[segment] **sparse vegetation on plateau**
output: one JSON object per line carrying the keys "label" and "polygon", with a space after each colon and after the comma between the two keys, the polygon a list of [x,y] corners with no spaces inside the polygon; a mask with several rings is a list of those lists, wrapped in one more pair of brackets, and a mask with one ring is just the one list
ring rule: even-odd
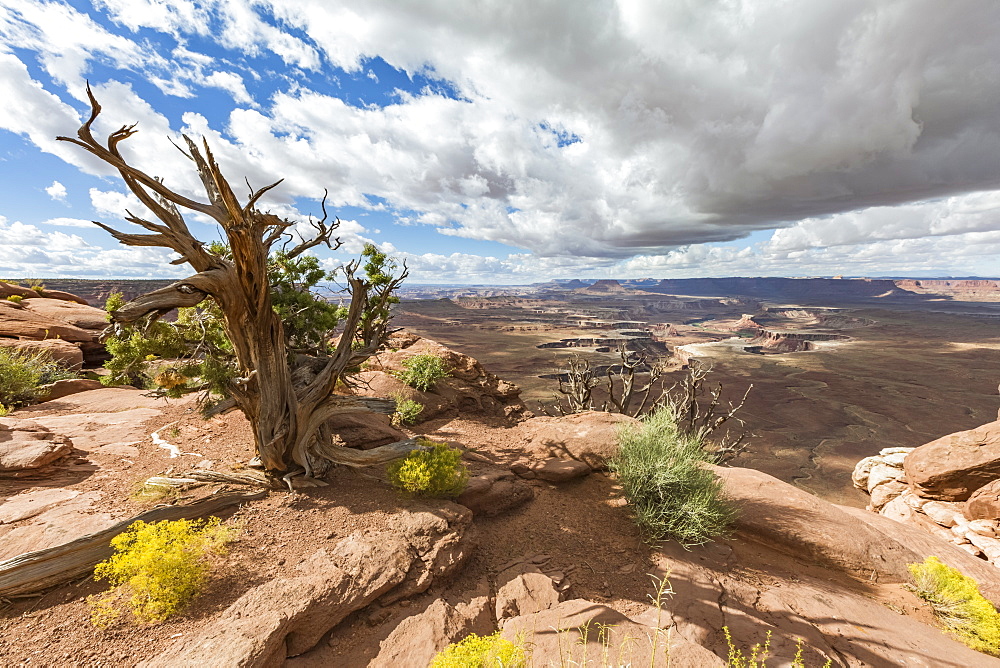
{"label": "sparse vegetation on plateau", "polygon": [[23,300],[23,295],[9,295],[6,299],[10,302],[16,304],[20,304]]}
{"label": "sparse vegetation on plateau", "polygon": [[975,581],[957,570],[942,563],[938,557],[930,556],[922,563],[915,563],[908,566],[914,582],[913,588],[916,594],[930,604],[937,618],[947,630],[953,633],[964,643],[975,650],[1000,657],[1000,615],[991,603],[982,596]]}
{"label": "sparse vegetation on plateau", "polygon": [[227,541],[232,540],[232,529],[223,526],[217,517],[206,520],[180,520],[149,523],[138,521],[110,542],[116,553],[95,567],[95,579],[108,579],[117,590],[89,598],[93,623],[100,627],[109,626],[119,616],[118,603],[123,596],[131,595],[127,604],[136,619],[144,623],[160,622],[179,612],[202,591],[210,576],[213,556],[224,554]]}
{"label": "sparse vegetation on plateau", "polygon": [[31,403],[38,395],[38,387],[62,379],[75,378],[76,374],[54,361],[46,353],[29,353],[6,347],[0,347],[0,406],[7,409]]}
{"label": "sparse vegetation on plateau", "polygon": [[736,515],[736,508],[723,497],[722,481],[702,465],[714,462],[714,457],[705,451],[700,440],[680,431],[671,411],[659,410],[645,417],[639,426],[627,426],[619,432],[620,451],[609,462],[609,468],[616,474],[639,527],[651,543],[672,538],[685,545],[702,544],[725,534]]}
{"label": "sparse vegetation on plateau", "polygon": [[458,496],[464,489],[468,479],[468,469],[461,459],[462,451],[446,444],[421,439],[417,444],[431,449],[413,451],[404,459],[394,461],[386,468],[390,483],[395,487],[407,493],[421,496],[450,498]]}
{"label": "sparse vegetation on plateau", "polygon": [[443,359],[436,355],[430,354],[420,354],[402,361],[403,370],[398,373],[398,377],[409,386],[424,392],[432,389],[439,380],[449,377],[450,373],[445,364]]}
{"label": "sparse vegetation on plateau", "polygon": [[473,633],[458,642],[453,643],[436,655],[428,668],[524,668],[527,664],[527,657],[524,647],[501,637],[499,631],[487,636],[479,636]]}

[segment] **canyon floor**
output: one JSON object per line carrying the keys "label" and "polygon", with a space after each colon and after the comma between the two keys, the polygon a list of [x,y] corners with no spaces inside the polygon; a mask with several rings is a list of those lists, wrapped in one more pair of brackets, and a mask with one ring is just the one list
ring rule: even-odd
{"label": "canyon floor", "polygon": [[[863,507],[868,499],[852,487],[850,474],[858,460],[889,446],[916,446],[948,433],[970,428],[994,419],[1000,406],[1000,304],[947,299],[859,300],[835,302],[821,296],[804,304],[770,301],[753,297],[672,296],[614,287],[615,292],[602,295],[591,289],[563,290],[537,295],[403,301],[395,323],[480,359],[492,372],[519,385],[528,408],[555,401],[558,382],[549,376],[565,368],[568,356],[578,354],[598,365],[613,365],[619,357],[612,351],[598,352],[597,347],[539,348],[561,340],[621,336],[609,323],[618,318],[653,334],[653,340],[635,339],[633,348],[648,348],[650,356],[695,355],[713,367],[711,378],[725,385],[725,399],[737,401],[750,383],[754,386],[740,415],[755,438],[734,464],[761,470],[837,503]],[[752,341],[729,330],[745,313],[769,331],[834,334],[846,339],[814,343],[811,350],[754,355],[743,350]],[[664,336],[662,324],[673,324],[675,332]],[[683,372],[677,363],[671,377],[679,379]],[[585,320],[605,320],[595,327]]]}

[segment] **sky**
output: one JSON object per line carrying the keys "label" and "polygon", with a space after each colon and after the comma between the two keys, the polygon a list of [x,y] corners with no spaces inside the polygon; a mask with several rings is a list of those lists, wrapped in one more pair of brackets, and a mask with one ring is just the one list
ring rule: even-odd
{"label": "sky", "polygon": [[[125,213],[145,214],[116,173],[56,135],[73,135],[88,114],[87,81],[105,110],[94,127],[101,137],[132,122],[139,132],[121,146],[126,159],[188,197],[205,200],[191,162],[173,146],[183,135],[206,139],[239,195],[284,178],[260,206],[307,228],[327,189],[329,214],[340,218],[341,249],[315,251],[332,270],[371,242],[407,264],[413,283],[522,284],[559,278],[673,278],[715,276],[1000,276],[1000,4],[994,0],[607,0],[206,0],[0,0],[0,277],[179,278],[191,273],[167,249],[120,247],[94,220],[126,231]],[[197,216],[187,216],[193,233],[204,241],[220,238],[220,230]]]}

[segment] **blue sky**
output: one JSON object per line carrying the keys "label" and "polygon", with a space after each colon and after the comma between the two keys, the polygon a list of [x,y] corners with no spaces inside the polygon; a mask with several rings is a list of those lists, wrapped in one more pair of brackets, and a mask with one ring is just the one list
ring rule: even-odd
{"label": "blue sky", "polygon": [[[329,188],[331,214],[341,217],[342,250],[317,253],[332,269],[370,240],[409,264],[413,283],[524,283],[564,277],[667,277],[740,275],[995,276],[1000,256],[1000,48],[1000,5],[992,1],[844,0],[835,3],[594,1],[508,2],[261,0],[0,1],[0,277],[183,277],[165,249],[119,247],[91,219],[124,229],[123,210],[137,205],[114,174],[54,136],[74,133],[87,111],[84,83],[89,80],[104,107],[99,132],[137,121],[140,132],[126,143],[134,163],[189,196],[203,197],[189,163],[169,142],[184,133],[208,139],[233,184],[286,180],[263,206],[299,222],[319,213],[318,198]],[[193,216],[191,228],[204,239],[217,238],[219,231]]]}

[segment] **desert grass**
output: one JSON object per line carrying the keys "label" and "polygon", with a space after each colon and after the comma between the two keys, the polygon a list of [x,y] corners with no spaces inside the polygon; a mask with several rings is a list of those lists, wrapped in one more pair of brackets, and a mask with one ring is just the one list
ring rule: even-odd
{"label": "desert grass", "polygon": [[712,455],[706,452],[700,439],[681,433],[671,411],[661,409],[645,417],[638,426],[627,425],[619,433],[620,451],[607,464],[617,476],[637,524],[649,542],[653,543],[672,538],[686,546],[699,545],[725,535],[737,514],[736,508],[724,497],[722,481],[703,465],[714,461]]}

